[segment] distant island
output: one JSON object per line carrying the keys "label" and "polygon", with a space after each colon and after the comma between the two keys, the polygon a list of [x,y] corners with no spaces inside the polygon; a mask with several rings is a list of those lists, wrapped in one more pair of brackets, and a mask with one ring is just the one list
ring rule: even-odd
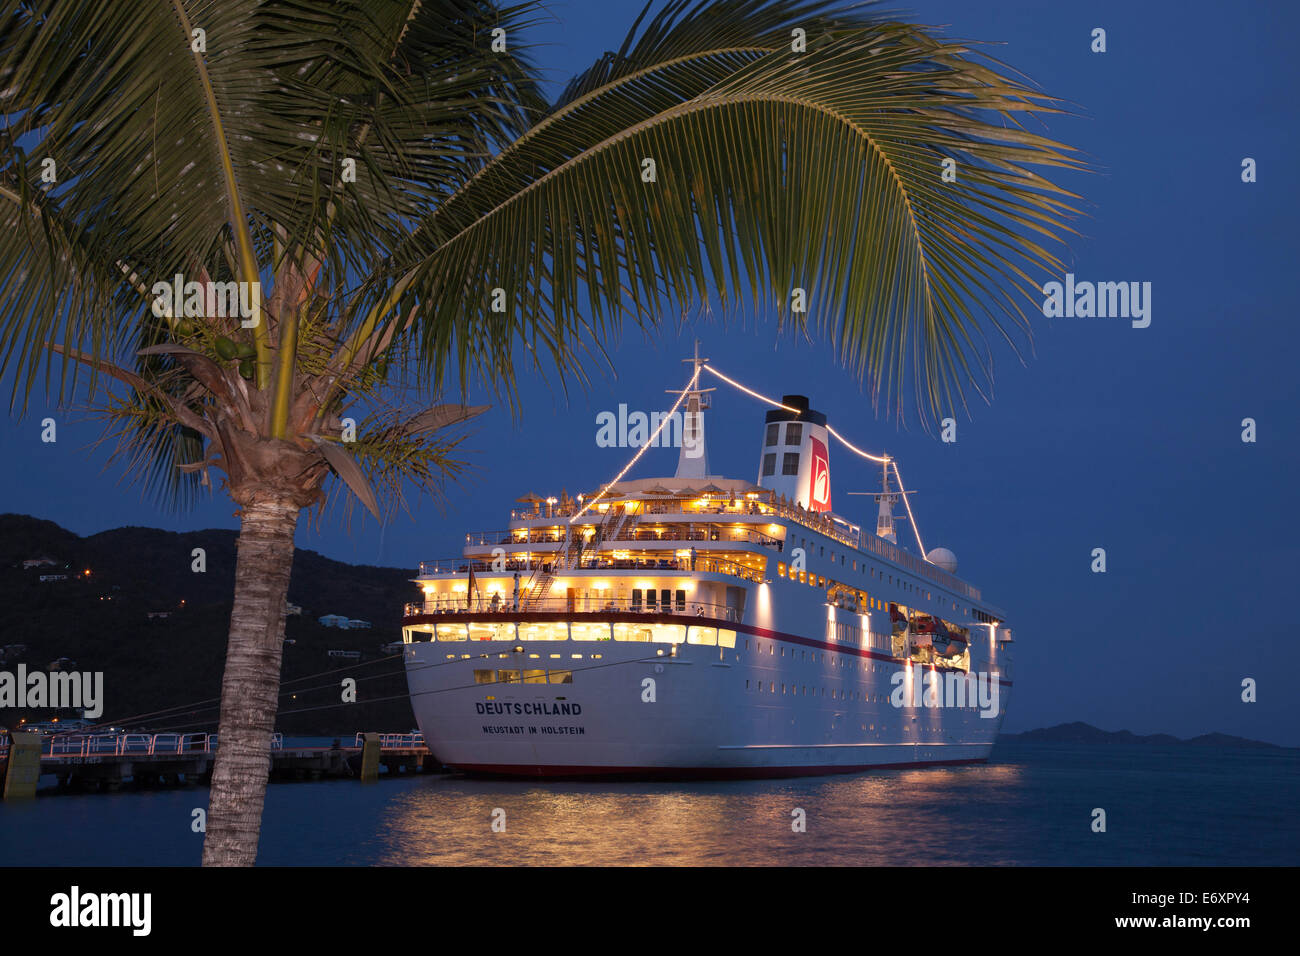
{"label": "distant island", "polygon": [[1219,733],[1209,733],[1186,739],[1182,739],[1166,734],[1137,735],[1127,730],[1108,732],[1083,722],[1074,722],[1013,734],[999,734],[997,741],[1011,743],[1047,743],[1149,745],[1167,746],[1171,745],[1194,746],[1288,749],[1275,744]]}

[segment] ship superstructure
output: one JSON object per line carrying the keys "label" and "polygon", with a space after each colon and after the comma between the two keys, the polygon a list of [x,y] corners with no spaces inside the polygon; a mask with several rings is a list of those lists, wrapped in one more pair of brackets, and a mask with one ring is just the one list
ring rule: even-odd
{"label": "ship superstructure", "polygon": [[404,655],[414,711],[429,748],[446,765],[467,772],[511,775],[677,777],[777,776],[855,771],[877,767],[968,763],[986,760],[1009,701],[1012,640],[1003,612],[955,574],[956,559],[942,547],[921,558],[898,545],[893,507],[907,492],[891,485],[885,458],[874,533],[838,515],[831,507],[830,427],[803,396],[787,395],[765,416],[756,482],[709,474],[703,434],[708,390],[697,388],[703,361],[696,356],[692,382],[679,395],[680,461],[673,477],[624,480],[575,496],[524,495],[505,529],[468,534],[460,557],[421,564],[416,581],[423,599],[404,609]]}

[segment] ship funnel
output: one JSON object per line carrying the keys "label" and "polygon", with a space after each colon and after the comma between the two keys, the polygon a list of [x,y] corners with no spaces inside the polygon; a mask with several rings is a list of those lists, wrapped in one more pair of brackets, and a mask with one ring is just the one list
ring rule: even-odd
{"label": "ship funnel", "polygon": [[785,395],[780,403],[788,408],[770,410],[766,415],[759,469],[758,485],[784,496],[810,511],[827,512],[831,511],[831,489],[829,469],[829,437],[825,415],[810,408],[806,396]]}

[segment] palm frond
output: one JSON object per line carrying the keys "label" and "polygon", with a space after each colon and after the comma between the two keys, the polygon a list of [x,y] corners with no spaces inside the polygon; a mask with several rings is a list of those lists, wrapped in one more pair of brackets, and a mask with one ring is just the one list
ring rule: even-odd
{"label": "palm frond", "polygon": [[[627,318],[651,326],[694,305],[750,306],[776,315],[781,324],[825,334],[879,402],[901,414],[909,385],[922,420],[964,408],[969,388],[983,389],[989,380],[988,331],[1010,338],[1030,331],[1024,303],[1035,291],[1032,273],[1060,266],[1052,247],[1069,232],[1074,195],[1033,171],[1032,167],[1081,168],[1071,149],[1021,126],[1025,119],[1061,112],[1059,105],[965,43],[939,39],[927,30],[817,3],[722,0],[709,4],[672,4],[634,40],[575,82],[559,105],[427,217],[399,256],[417,277],[409,295],[420,307],[421,372],[437,386],[472,374],[509,390],[516,344],[567,369],[584,334],[604,335]],[[792,30],[806,30],[807,53],[792,52]],[[941,163],[955,159],[958,179],[944,183]],[[503,290],[508,308],[492,311],[493,289]],[[805,293],[807,312],[794,311],[796,289]],[[647,159],[655,163],[655,182],[641,178]]]}

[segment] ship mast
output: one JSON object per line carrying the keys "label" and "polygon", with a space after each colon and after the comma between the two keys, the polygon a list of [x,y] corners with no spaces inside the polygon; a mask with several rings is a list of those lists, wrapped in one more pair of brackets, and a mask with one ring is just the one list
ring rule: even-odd
{"label": "ship mast", "polygon": [[899,494],[892,492],[890,487],[889,470],[889,462],[887,458],[882,464],[882,491],[874,496],[878,502],[877,535],[897,545],[897,538],[894,523],[893,504],[899,499]]}
{"label": "ship mast", "polygon": [[[694,344],[694,357],[681,361],[693,364],[695,388],[684,391],[685,398],[681,432],[681,446],[678,465],[675,474],[675,478],[706,478],[709,474],[703,417],[702,412],[710,407],[708,394],[717,389],[711,388],[699,388],[700,371],[708,359],[699,357],[699,339]],[[683,390],[665,390],[668,394],[683,395]]]}

